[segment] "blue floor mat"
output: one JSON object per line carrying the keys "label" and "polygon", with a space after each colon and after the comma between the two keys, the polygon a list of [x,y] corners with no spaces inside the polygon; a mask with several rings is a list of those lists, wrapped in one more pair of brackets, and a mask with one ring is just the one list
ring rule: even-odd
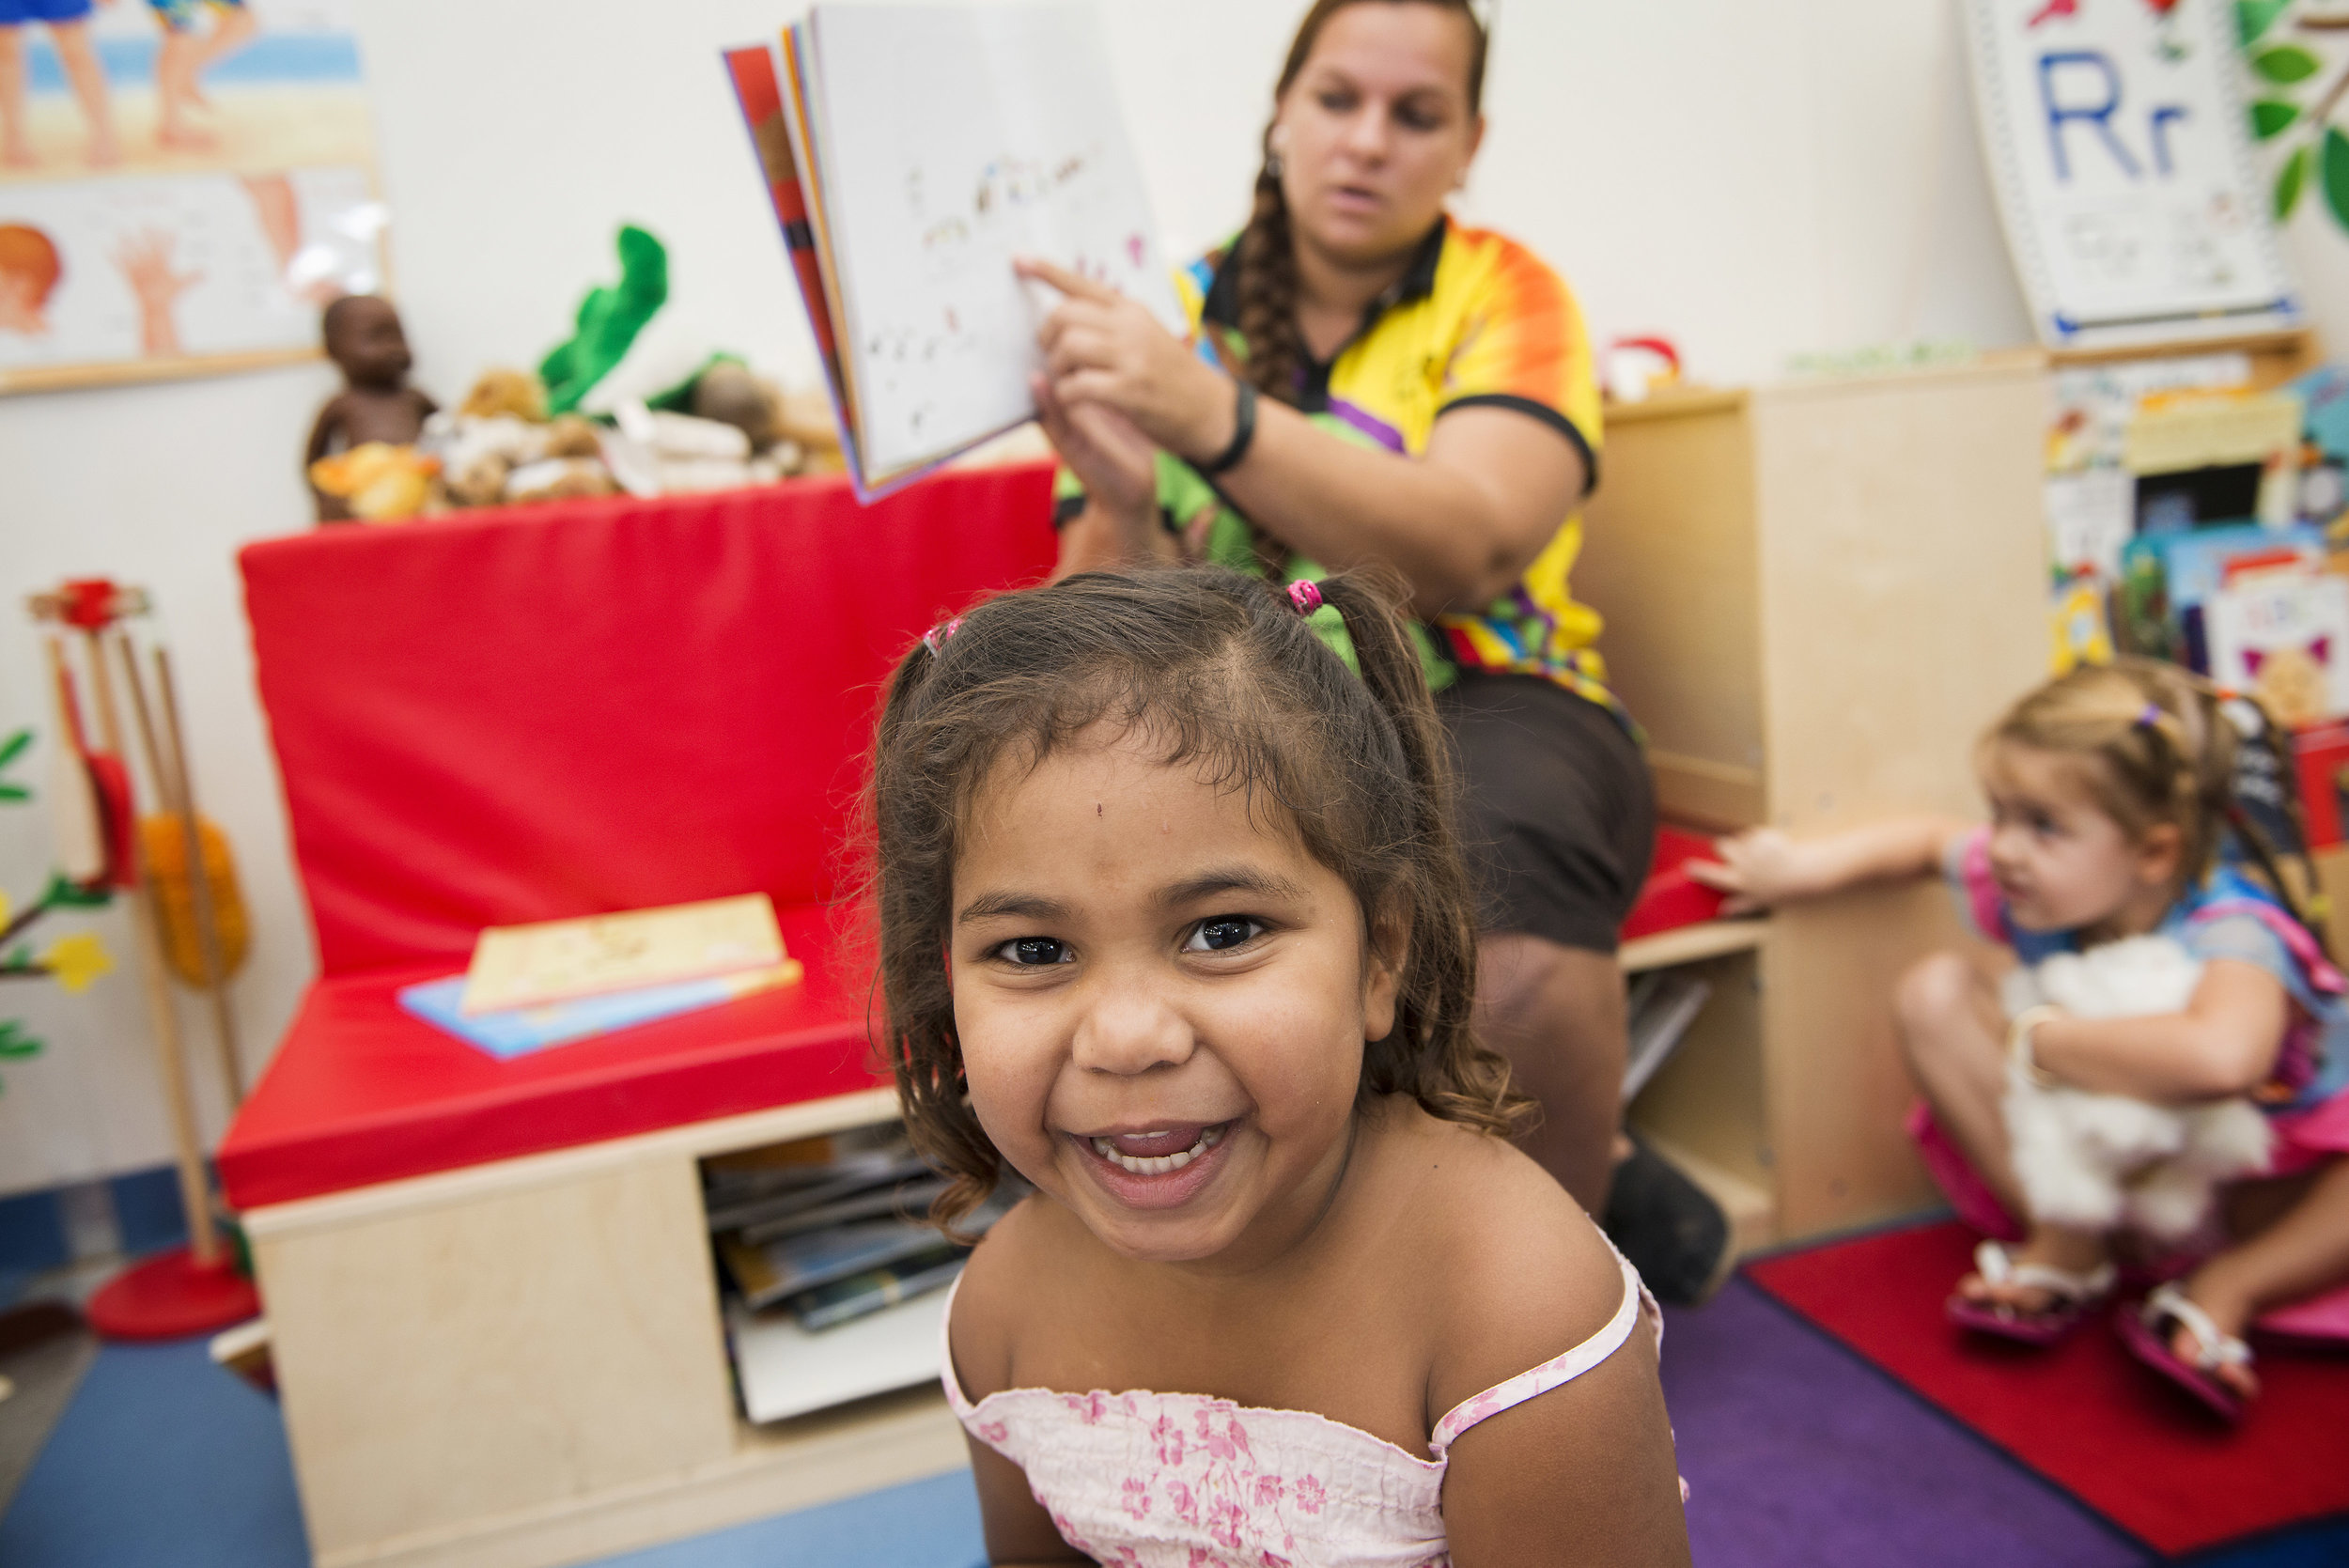
{"label": "blue floor mat", "polygon": [[0,1562],[10,1568],[307,1568],[309,1560],[281,1419],[274,1404],[211,1362],[202,1339],[160,1345],[108,1345],[101,1350],[0,1524]]}
{"label": "blue floor mat", "polygon": [[969,1471],[959,1471],[606,1560],[599,1568],[851,1568],[887,1563],[892,1568],[984,1568],[987,1560],[975,1491]]}
{"label": "blue floor mat", "polygon": [[[9,1568],[308,1568],[309,1560],[281,1416],[275,1405],[211,1362],[203,1341],[150,1346],[109,1344],[102,1349],[0,1524],[0,1563]],[[971,1568],[986,1560],[976,1499],[968,1471],[960,1471],[617,1557],[610,1568]]]}

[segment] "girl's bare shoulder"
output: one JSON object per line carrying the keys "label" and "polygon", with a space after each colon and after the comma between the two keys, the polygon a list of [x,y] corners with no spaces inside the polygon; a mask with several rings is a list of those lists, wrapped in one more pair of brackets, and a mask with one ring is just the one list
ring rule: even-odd
{"label": "girl's bare shoulder", "polygon": [[1066,1210],[1032,1193],[995,1223],[972,1251],[957,1285],[948,1333],[959,1386],[972,1402],[1011,1386],[1019,1329],[1030,1319],[1039,1291],[1053,1292],[1053,1278],[1068,1254],[1061,1230],[1070,1221]]}
{"label": "girl's bare shoulder", "polygon": [[1563,1353],[1604,1328],[1623,1306],[1627,1286],[1622,1265],[1597,1228],[1556,1181],[1516,1147],[1497,1137],[1439,1120],[1410,1105],[1396,1114],[1391,1156],[1406,1187],[1407,1247],[1425,1260],[1423,1307],[1433,1333],[1429,1365],[1433,1408],[1444,1409]]}

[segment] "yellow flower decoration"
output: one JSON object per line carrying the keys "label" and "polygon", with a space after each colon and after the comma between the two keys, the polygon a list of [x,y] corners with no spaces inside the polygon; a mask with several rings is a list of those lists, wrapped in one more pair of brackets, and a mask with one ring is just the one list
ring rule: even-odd
{"label": "yellow flower decoration", "polygon": [[5,891],[0,889],[0,927],[5,927],[12,916],[12,907]]}
{"label": "yellow flower decoration", "polygon": [[59,985],[70,993],[77,994],[85,990],[99,978],[112,971],[115,963],[93,933],[82,932],[59,939],[40,955],[40,960],[54,974]]}

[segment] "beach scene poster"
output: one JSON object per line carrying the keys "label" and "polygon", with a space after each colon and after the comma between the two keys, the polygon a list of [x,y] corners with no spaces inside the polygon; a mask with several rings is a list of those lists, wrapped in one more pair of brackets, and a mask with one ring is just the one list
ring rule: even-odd
{"label": "beach scene poster", "polygon": [[377,186],[370,115],[352,14],[356,0],[0,0],[0,393],[233,370],[315,355],[319,308],[337,296],[381,288],[386,212]]}

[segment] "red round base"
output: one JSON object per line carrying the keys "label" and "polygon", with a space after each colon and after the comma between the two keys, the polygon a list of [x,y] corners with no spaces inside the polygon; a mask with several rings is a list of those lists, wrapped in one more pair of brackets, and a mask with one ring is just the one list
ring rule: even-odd
{"label": "red round base", "polygon": [[226,1256],[212,1265],[197,1265],[189,1250],[180,1248],[147,1258],[126,1268],[95,1294],[85,1308],[88,1323],[100,1335],[116,1340],[164,1340],[218,1330],[259,1315],[259,1299],[251,1282],[239,1274]]}

